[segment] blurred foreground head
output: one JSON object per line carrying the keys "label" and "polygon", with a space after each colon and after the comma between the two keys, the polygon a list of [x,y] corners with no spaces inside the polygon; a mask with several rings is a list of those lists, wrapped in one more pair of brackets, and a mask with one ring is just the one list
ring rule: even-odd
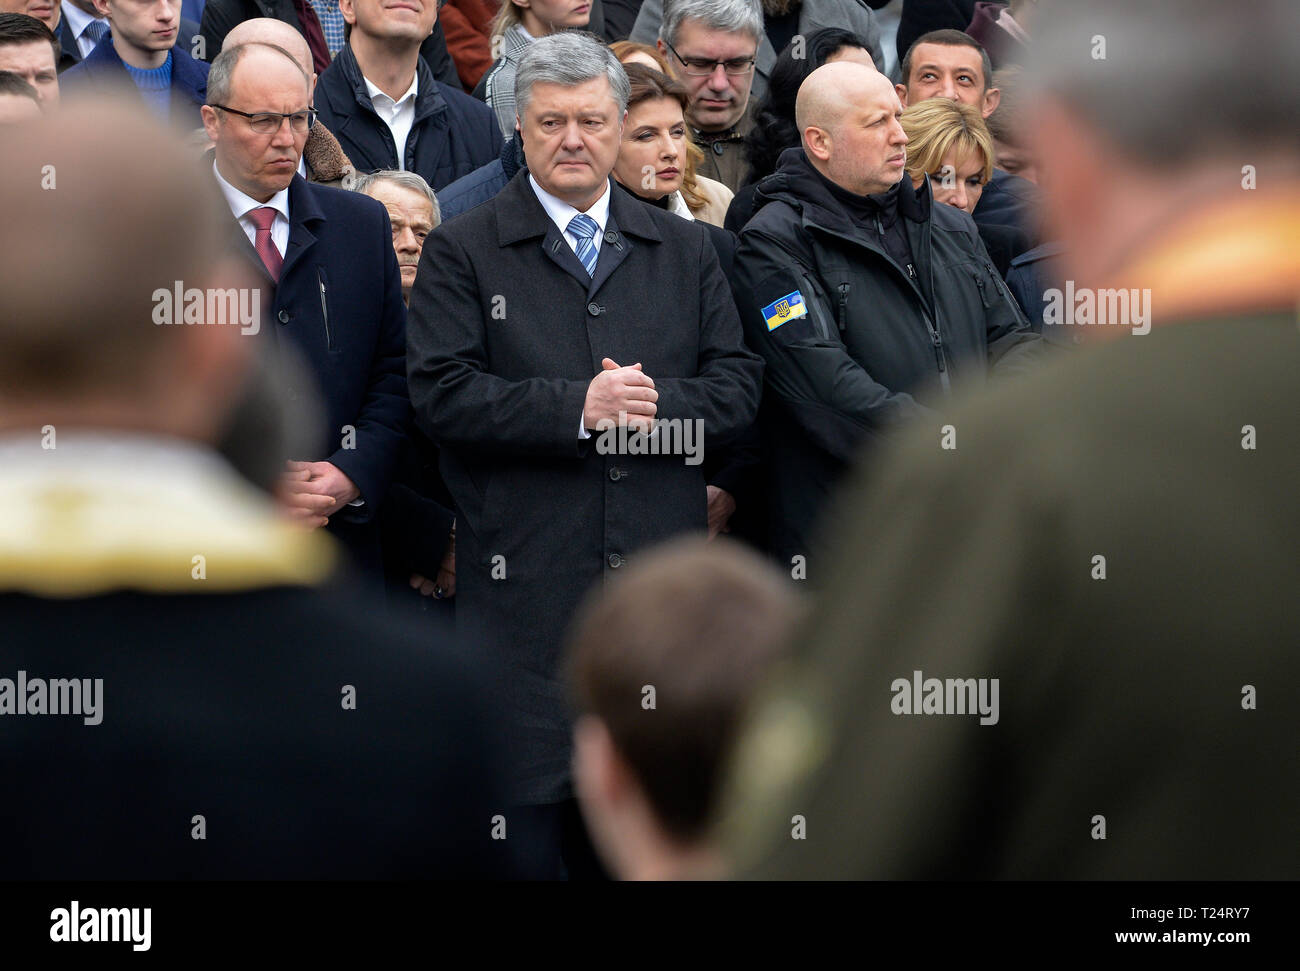
{"label": "blurred foreground head", "polygon": [[781,649],[796,612],[796,596],[786,580],[756,554],[728,541],[681,540],[666,545],[637,561],[625,574],[591,598],[576,619],[570,639],[570,664],[580,717],[575,727],[575,783],[595,844],[614,874],[623,879],[715,878],[722,870],[707,837],[723,767],[746,704]]}
{"label": "blurred foreground head", "polygon": [[[1300,6],[1292,0],[1257,0],[1248,11],[1212,0],[1090,0],[1086,3],[1044,0],[1022,86],[1030,102],[1027,125],[1043,171],[1048,172],[1046,217],[1053,235],[1066,243],[1070,275],[1082,286],[1095,286],[1132,264],[1135,250],[1147,248],[1174,223],[1222,204],[1249,203],[1262,215],[1288,207],[1294,215],[1300,166]],[[1269,286],[1249,271],[1250,259],[1241,260],[1248,275],[1243,291]],[[1205,274],[1202,267],[1183,266],[1183,277],[1188,284]],[[1155,293],[1156,311],[1177,309]],[[1218,273],[1236,270],[1220,264]]]}
{"label": "blurred foreground head", "polygon": [[218,436],[248,367],[250,345],[235,325],[180,324],[158,324],[159,293],[173,294],[176,286],[205,290],[248,285],[216,249],[222,223],[204,167],[140,109],[93,100],[26,127],[22,137],[0,141],[0,210],[5,214],[0,265],[0,429],[11,430],[56,425],[144,430],[212,443]]}

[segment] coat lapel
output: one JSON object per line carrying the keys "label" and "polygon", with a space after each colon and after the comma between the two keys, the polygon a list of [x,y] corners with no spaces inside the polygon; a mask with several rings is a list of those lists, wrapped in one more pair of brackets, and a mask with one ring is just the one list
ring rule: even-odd
{"label": "coat lapel", "polygon": [[295,174],[289,192],[290,233],[280,277],[283,282],[289,275],[296,263],[300,261],[318,239],[311,227],[326,220],[317,203],[310,187],[300,175]]}

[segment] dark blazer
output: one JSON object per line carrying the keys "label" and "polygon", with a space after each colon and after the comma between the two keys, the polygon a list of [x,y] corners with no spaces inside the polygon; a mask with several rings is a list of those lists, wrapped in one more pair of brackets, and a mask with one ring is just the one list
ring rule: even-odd
{"label": "dark blazer", "polygon": [[359,67],[350,47],[344,47],[319,79],[315,93],[315,104],[320,116],[359,171],[371,172],[382,169],[404,169],[418,173],[437,191],[457,179],[496,159],[504,141],[492,110],[455,87],[437,81],[422,58],[417,66],[418,86],[414,121],[407,139],[403,164],[399,164],[390,129],[374,110]]}
{"label": "dark blazer", "polygon": [[588,275],[520,172],[494,199],[440,227],[426,239],[411,302],[407,370],[417,422],[441,448],[443,477],[457,508],[457,621],[496,663],[517,766],[517,801],[536,804],[557,802],[569,796],[570,716],[560,665],[562,635],[580,598],[646,547],[674,534],[706,529],[706,491],[703,470],[678,455],[603,454],[600,436],[579,440],[586,392],[606,356],[624,366],[640,362],[657,387],[659,419],[702,420],[705,452],[734,438],[752,423],[758,404],[762,364],[742,343],[740,323],[708,236],[698,225],[614,191],[594,279]]}
{"label": "dark blazer", "polygon": [[[318,437],[324,448],[310,459],[332,462],[357,485],[365,505],[345,509],[331,519],[331,528],[364,566],[378,568],[378,534],[374,518],[388,491],[395,465],[406,438],[410,414],[404,369],[405,319],[399,272],[391,242],[391,229],[385,208],[365,195],[313,184],[296,175],[289,187],[290,233],[279,285],[274,286],[253,246],[238,224],[232,227],[232,246],[249,261],[262,284],[263,338],[290,341],[298,348],[317,384],[325,415]],[[352,441],[346,439],[345,425],[356,430]]]}
{"label": "dark blazer", "polygon": [[[57,34],[61,48],[61,54],[58,63],[58,69],[60,73],[82,61],[79,47],[67,17],[61,17]],[[182,17],[175,46],[192,55],[194,48],[194,37],[200,33],[200,25],[192,19]]]}
{"label": "dark blazer", "polygon": [[992,176],[986,185],[972,215],[977,224],[1011,225],[1028,237],[1031,245],[1035,245],[1040,235],[1041,192],[1035,183],[995,167]]}
{"label": "dark blazer", "polygon": [[[264,17],[284,21],[303,33],[293,0],[208,0],[203,10],[201,30],[206,42],[208,61],[214,60],[219,53],[226,36],[232,28],[245,20]],[[421,54],[438,80],[451,85],[460,86],[455,66],[448,52],[441,23],[435,22],[433,31],[421,46]],[[329,64],[315,63],[316,72],[321,75]]]}
{"label": "dark blazer", "polygon": [[443,220],[448,220],[491,199],[506,186],[516,173],[522,169],[526,170],[526,161],[518,140],[512,137],[504,142],[498,158],[489,163],[458,179],[437,193]]}
{"label": "dark blazer", "polygon": [[[94,94],[115,87],[139,94],[113,44],[111,30],[88,56],[78,64],[64,72],[60,79],[61,90],[66,94]],[[206,100],[208,64],[194,59],[180,44],[172,48],[171,123],[191,130],[202,125],[200,109]]]}
{"label": "dark blazer", "polygon": [[[500,811],[503,784],[484,691],[454,659],[450,630],[426,616],[418,629],[378,616],[373,605],[337,588],[274,586],[206,594],[121,592],[66,599],[0,592],[0,671],[11,680],[19,669],[41,677],[102,677],[102,724],[87,728],[78,717],[5,717],[0,749],[5,768],[32,785],[25,798],[0,800],[0,825],[6,844],[0,879],[410,879],[517,876],[504,840],[490,840],[490,815]],[[86,791],[113,791],[92,813],[83,811]],[[342,686],[356,688],[356,710],[342,709]],[[195,813],[205,817],[206,839],[190,838]]]}

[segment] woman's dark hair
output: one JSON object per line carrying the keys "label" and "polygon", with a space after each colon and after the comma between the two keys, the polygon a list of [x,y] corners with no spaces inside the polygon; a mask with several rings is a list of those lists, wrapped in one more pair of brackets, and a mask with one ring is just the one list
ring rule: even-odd
{"label": "woman's dark hair", "polygon": [[[689,93],[683,85],[673,78],[634,61],[623,65],[629,80],[630,90],[628,104],[629,110],[644,101],[663,98],[675,100],[681,105],[684,117],[690,102]],[[693,143],[688,126],[685,137],[686,151],[683,161],[683,182],[680,190],[684,201],[693,214],[697,212],[709,202],[698,190],[696,169],[703,156],[701,150]]]}
{"label": "woman's dark hair", "polygon": [[[806,35],[800,48],[798,36],[779,54],[769,79],[767,93],[756,109],[754,126],[746,140],[746,153],[750,167],[746,182],[755,182],[774,171],[781,151],[799,145],[801,140],[795,121],[795,104],[799,88],[805,79],[835,53],[845,47],[856,47],[868,50],[867,42],[857,34],[841,28],[823,28]],[[795,58],[796,51],[804,56]]]}

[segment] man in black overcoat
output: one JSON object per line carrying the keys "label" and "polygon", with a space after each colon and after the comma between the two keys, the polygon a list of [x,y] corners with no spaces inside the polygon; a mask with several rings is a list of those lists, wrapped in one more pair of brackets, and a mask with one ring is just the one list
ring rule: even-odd
{"label": "man in black overcoat", "polygon": [[627,78],[611,52],[588,37],[565,32],[535,42],[517,76],[518,129],[528,164],[496,198],[437,229],[426,241],[410,305],[407,375],[418,423],[441,446],[443,475],[457,507],[457,619],[496,663],[515,764],[517,818],[538,826],[530,845],[553,856],[556,876],[579,872],[572,832],[576,816],[569,779],[570,711],[558,658],[564,630],[578,601],[591,586],[615,575],[644,547],[676,534],[706,530],[706,485],[699,461],[704,452],[734,438],[753,422],[758,404],[762,362],[743,346],[738,315],[705,231],[613,189],[609,178],[622,136]]}

